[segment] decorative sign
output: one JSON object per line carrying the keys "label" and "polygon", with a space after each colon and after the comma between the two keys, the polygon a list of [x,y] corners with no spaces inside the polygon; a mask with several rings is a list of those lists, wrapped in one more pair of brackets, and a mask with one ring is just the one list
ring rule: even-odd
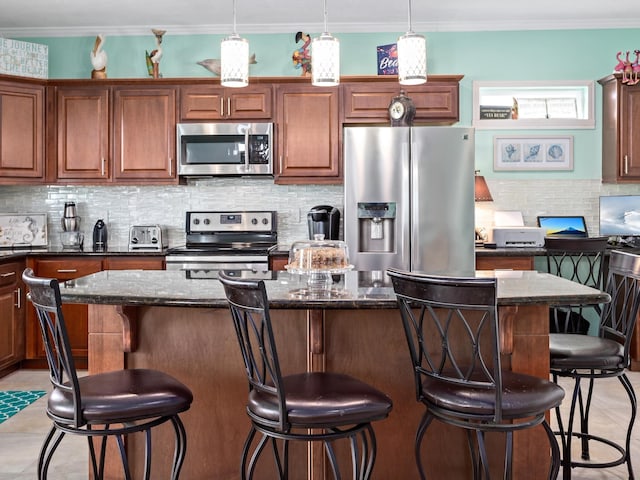
{"label": "decorative sign", "polygon": [[0,73],[5,74],[47,79],[48,77],[48,46],[39,44],[9,39],[4,38],[0,38]]}
{"label": "decorative sign", "polygon": [[378,75],[398,75],[397,43],[392,44],[377,46],[377,56],[378,68],[377,66]]}
{"label": "decorative sign", "polygon": [[512,108],[508,106],[488,106],[480,105],[480,119],[511,119],[512,115]]}
{"label": "decorative sign", "polygon": [[33,213],[31,214],[0,214],[0,248],[47,246],[47,217],[46,213]]}

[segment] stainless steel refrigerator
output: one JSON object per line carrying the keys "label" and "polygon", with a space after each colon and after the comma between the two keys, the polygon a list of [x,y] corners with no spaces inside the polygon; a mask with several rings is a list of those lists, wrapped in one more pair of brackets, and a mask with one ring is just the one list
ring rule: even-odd
{"label": "stainless steel refrigerator", "polygon": [[475,270],[474,213],[474,129],[459,127],[344,127],[344,236],[349,250],[350,260],[358,271],[383,271],[390,267],[443,275],[472,276]]}

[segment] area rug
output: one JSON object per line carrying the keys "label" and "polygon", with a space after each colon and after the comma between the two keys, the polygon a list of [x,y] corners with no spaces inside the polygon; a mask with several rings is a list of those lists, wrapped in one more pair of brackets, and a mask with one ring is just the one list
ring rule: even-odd
{"label": "area rug", "polygon": [[42,390],[33,390],[29,391],[0,391],[0,424],[46,394],[46,391]]}

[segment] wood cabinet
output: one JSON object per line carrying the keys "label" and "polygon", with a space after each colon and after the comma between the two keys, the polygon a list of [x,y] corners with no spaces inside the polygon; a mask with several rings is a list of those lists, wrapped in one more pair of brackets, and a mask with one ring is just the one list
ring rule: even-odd
{"label": "wood cabinet", "polygon": [[[87,257],[73,256],[30,257],[28,263],[37,276],[57,279],[61,282],[71,280],[104,270],[140,269],[149,270],[162,270],[164,266],[164,256],[143,256],[139,255],[113,256],[95,256]],[[64,304],[62,309],[67,323],[69,337],[74,357],[80,368],[86,368],[86,362],[88,350],[88,306],[81,304]],[[26,352],[27,363],[36,367],[44,368],[46,360],[39,327],[33,306],[29,305],[26,315]],[[21,338],[25,338],[24,329]]]}
{"label": "wood cabinet", "polygon": [[272,119],[273,112],[272,101],[272,87],[268,85],[253,85],[240,89],[226,88],[215,85],[188,85],[180,87],[180,121],[199,120],[205,121],[220,120],[267,120]]}
{"label": "wood cabinet", "polygon": [[602,166],[602,181],[606,183],[635,183],[640,182],[640,83],[632,86],[622,83],[619,75],[610,75],[598,81],[603,87]]}
{"label": "wood cabinet", "polygon": [[24,261],[13,261],[0,264],[0,372],[15,365],[25,358],[25,290],[21,278],[24,267]]}
{"label": "wood cabinet", "polygon": [[0,79],[0,184],[33,183],[43,182],[45,173],[44,134],[44,86],[24,80],[8,80]]}
{"label": "wood cabinet", "polygon": [[476,270],[494,270],[498,269],[521,270],[535,270],[534,265],[534,255],[528,256],[480,256],[476,255]]}
{"label": "wood cabinet", "polygon": [[275,182],[280,184],[297,183],[339,183],[343,180],[340,158],[340,125],[339,120],[340,92],[339,88],[324,88],[298,84],[278,84],[276,88],[277,134],[276,157],[278,161],[275,167]]}
{"label": "wood cabinet", "polygon": [[107,181],[111,179],[110,116],[110,89],[106,87],[97,87],[69,88],[61,87],[56,90],[57,168],[57,179],[70,180],[95,179]]}
{"label": "wood cabinet", "polygon": [[164,257],[158,256],[159,257],[153,256],[146,257],[138,256],[116,256],[112,257],[105,257],[103,264],[103,270],[164,270]]}
{"label": "wood cabinet", "polygon": [[55,115],[51,121],[56,147],[50,150],[50,155],[55,156],[56,179],[70,183],[84,183],[153,184],[176,183],[175,164],[176,88],[171,86],[157,87],[151,86],[103,85],[95,86],[72,81],[70,86],[60,85],[50,88],[50,94],[55,96]]}
{"label": "wood cabinet", "polygon": [[273,254],[269,254],[268,262],[270,271],[284,271],[285,267],[288,263],[288,253],[284,253]]}
{"label": "wood cabinet", "polygon": [[[102,258],[89,258],[77,256],[69,257],[39,257],[30,259],[30,265],[36,275],[42,277],[55,278],[62,282],[76,279],[83,276],[102,271]],[[74,358],[79,362],[80,367],[85,366],[88,353],[88,305],[76,304],[65,304],[62,308],[67,325],[68,332]],[[35,365],[44,366],[45,354],[34,308],[29,306],[27,313],[26,359],[39,360],[41,365],[35,362]]]}
{"label": "wood cabinet", "polygon": [[431,76],[425,84],[414,86],[403,86],[398,84],[396,78],[386,82],[382,80],[353,82],[347,81],[341,84],[343,95],[343,123],[389,123],[388,107],[391,99],[399,94],[402,89],[414,102],[416,109],[414,124],[450,125],[459,121],[459,82],[462,76]]}
{"label": "wood cabinet", "polygon": [[113,130],[114,134],[113,151],[113,177],[116,182],[123,183],[132,181],[139,183],[145,179],[172,181],[176,179],[175,155],[176,149],[176,89],[168,87],[147,87],[141,88],[115,87],[113,97]]}

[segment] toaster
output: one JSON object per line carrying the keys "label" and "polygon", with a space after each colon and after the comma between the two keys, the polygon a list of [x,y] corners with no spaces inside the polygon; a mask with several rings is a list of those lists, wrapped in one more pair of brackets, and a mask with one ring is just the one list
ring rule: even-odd
{"label": "toaster", "polygon": [[131,226],[129,237],[129,251],[162,251],[167,245],[166,235],[162,228],[158,225],[142,225],[140,226]]}

